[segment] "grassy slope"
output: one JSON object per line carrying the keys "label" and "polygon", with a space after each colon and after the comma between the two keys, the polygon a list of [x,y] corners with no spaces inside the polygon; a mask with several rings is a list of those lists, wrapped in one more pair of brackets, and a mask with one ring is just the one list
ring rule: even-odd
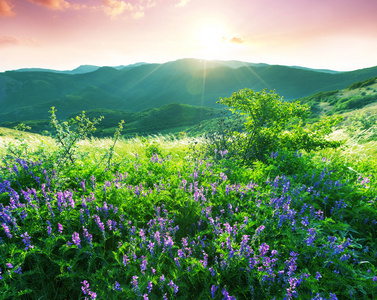
{"label": "grassy slope", "polygon": [[[72,75],[43,72],[7,72],[0,74],[0,116],[2,120],[7,121],[48,118],[47,112],[52,105],[58,108],[60,119],[78,111],[100,108],[139,111],[149,108],[158,107],[174,102],[193,105],[215,107],[218,98],[230,96],[232,92],[247,87],[257,90],[275,88],[277,92],[288,100],[310,95],[316,92],[343,88],[356,81],[365,79],[377,75],[377,68],[364,69],[355,71],[331,74],[282,66],[248,66],[233,68],[213,62],[205,65],[203,61],[195,60],[181,60],[164,64],[148,64],[121,70],[105,67],[91,73]],[[202,80],[205,73],[205,81]]]}
{"label": "grassy slope", "polygon": [[[164,132],[179,132],[196,125],[202,121],[212,119],[217,116],[218,110],[206,107],[198,107],[182,104],[172,103],[162,107],[149,109],[136,113],[128,111],[104,109],[99,108],[86,111],[86,116],[91,119],[104,116],[104,120],[97,126],[97,130],[94,135],[99,137],[104,136],[112,136],[121,120],[125,121],[122,133],[126,135],[133,135],[137,134],[142,135],[154,134]],[[50,131],[49,120],[34,120],[32,121],[24,121],[23,123],[31,127],[31,132],[41,133],[45,131]],[[20,122],[8,122],[0,123],[0,126],[5,126],[9,128],[15,127]],[[78,113],[68,116],[68,119],[75,117]]]}
{"label": "grassy slope", "polygon": [[355,110],[361,109],[368,106],[373,106],[377,101],[377,77],[372,77],[363,81],[354,83],[342,90],[335,90],[327,92],[321,92],[304,98],[298,99],[301,103],[309,105],[312,109],[313,117],[317,117],[321,115],[330,115],[335,113],[339,114],[344,113],[349,113]]}
{"label": "grassy slope", "polygon": [[[111,140],[95,140],[82,142],[79,146],[79,161],[63,170],[53,180],[48,193],[54,214],[52,218],[41,189],[29,172],[34,172],[44,182],[43,168],[31,167],[25,172],[20,164],[16,164],[21,175],[17,176],[12,168],[3,175],[21,195],[21,201],[26,202],[18,184],[26,191],[26,187],[35,188],[41,204],[31,195],[34,207],[26,205],[27,214],[25,221],[21,220],[23,208],[14,208],[14,215],[22,233],[27,231],[35,248],[26,250],[21,237],[10,226],[13,236],[10,240],[0,227],[0,235],[5,243],[0,246],[2,276],[1,289],[3,299],[14,299],[22,290],[33,299],[45,298],[68,299],[82,299],[81,282],[88,280],[91,291],[96,292],[99,299],[112,299],[137,298],[137,290],[133,290],[132,276],[138,276],[138,284],[141,294],[148,294],[150,299],[161,298],[165,292],[172,299],[175,291],[167,284],[171,281],[179,287],[176,297],[180,299],[207,299],[211,297],[211,286],[218,286],[215,299],[223,299],[223,288],[238,299],[282,299],[288,296],[288,288],[296,292],[299,299],[311,299],[317,295],[329,299],[332,293],[340,299],[372,299],[377,292],[372,280],[377,275],[375,255],[377,251],[375,243],[376,233],[373,221],[377,219],[374,187],[377,173],[375,149],[353,145],[356,155],[346,149],[327,150],[298,157],[281,153],[266,164],[256,164],[252,169],[242,167],[228,160],[214,161],[205,159],[196,161],[189,149],[190,141],[158,137],[149,139],[137,138],[117,144],[114,169],[106,173],[106,163],[98,165],[106,149],[112,144]],[[59,211],[57,198],[60,190],[70,192],[76,207],[67,206]],[[157,231],[167,240],[169,235],[174,243],[170,251],[158,246],[155,236]],[[80,221],[81,199],[86,199],[89,217],[84,213],[84,225]],[[105,242],[95,220],[96,214],[105,226]],[[123,230],[108,229],[108,219],[123,225]],[[84,237],[82,225],[92,234],[93,249]],[[81,239],[81,248],[72,244],[75,231]],[[1,192],[0,201],[7,206],[9,199],[8,193]],[[364,185],[357,179],[361,174],[363,179],[370,172],[370,182]],[[44,154],[48,155],[58,148],[52,143]],[[316,229],[313,241],[309,243],[309,229]],[[5,262],[14,264],[14,269],[8,274]],[[147,246],[149,242],[155,242],[153,256]],[[136,190],[143,186],[145,196],[137,196]],[[148,269],[144,272],[140,267],[146,259]],[[47,219],[51,224],[52,236],[48,235]],[[96,187],[92,187],[91,175],[96,176]],[[86,178],[86,191],[82,189],[81,181]],[[253,251],[249,258],[240,254],[243,247],[244,254]],[[150,280],[153,284],[151,292],[146,288]],[[58,230],[58,222],[64,226],[61,234]],[[162,206],[160,214],[152,207]],[[180,248],[186,255],[179,259]],[[22,267],[22,275],[13,272]],[[141,229],[145,231],[146,241],[142,238]],[[125,255],[129,260],[125,266],[123,260]],[[345,246],[348,238],[352,239],[349,246]],[[262,224],[266,228],[257,234]],[[163,274],[167,282],[159,281]],[[113,289],[119,283],[119,291]],[[178,257],[179,267],[174,259]],[[48,166],[45,159],[43,166]]]}

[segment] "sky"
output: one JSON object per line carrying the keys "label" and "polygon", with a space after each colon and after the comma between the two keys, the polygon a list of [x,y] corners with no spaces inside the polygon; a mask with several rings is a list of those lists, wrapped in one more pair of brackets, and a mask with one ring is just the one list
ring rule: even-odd
{"label": "sky", "polygon": [[213,60],[236,60],[255,63],[263,63],[345,71],[377,66],[377,0],[371,0],[107,0],[0,0],[0,72],[22,68],[45,68],[59,70],[71,70],[81,65],[111,66],[126,65],[138,62],[160,63],[185,58],[197,58]]}

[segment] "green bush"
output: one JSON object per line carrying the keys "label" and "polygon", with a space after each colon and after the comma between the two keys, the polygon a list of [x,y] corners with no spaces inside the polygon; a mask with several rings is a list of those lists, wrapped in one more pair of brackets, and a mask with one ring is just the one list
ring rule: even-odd
{"label": "green bush", "polygon": [[331,132],[333,126],[339,123],[341,119],[340,117],[330,117],[324,118],[313,124],[304,127],[303,122],[309,115],[310,108],[297,102],[286,102],[277,94],[273,90],[269,93],[265,90],[258,92],[248,89],[244,89],[232,94],[230,98],[220,98],[219,103],[227,105],[232,113],[241,117],[240,121],[244,123],[243,130],[232,130],[237,127],[231,122],[224,121],[217,132],[207,135],[207,149],[214,154],[215,149],[221,150],[225,149],[229,151],[231,156],[237,157],[245,163],[257,160],[265,160],[267,155],[280,149],[291,150],[303,149],[309,151],[322,148],[339,146],[338,142],[326,140],[326,136]]}

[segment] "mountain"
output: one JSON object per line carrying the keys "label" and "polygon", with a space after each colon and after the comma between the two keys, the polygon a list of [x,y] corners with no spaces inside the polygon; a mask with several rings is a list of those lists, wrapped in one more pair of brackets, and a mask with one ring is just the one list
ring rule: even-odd
{"label": "mountain", "polygon": [[[89,65],[82,65],[72,70],[67,70],[63,71],[50,69],[36,68],[24,68],[15,70],[15,72],[46,72],[62,74],[69,74],[71,75],[88,73],[93,72],[99,69],[100,68],[99,66]],[[128,65],[123,65],[111,67],[118,70],[126,69],[129,69],[146,64],[148,64],[144,62],[138,62],[140,63],[136,63]]]}
{"label": "mountain", "polygon": [[[145,135],[156,134],[164,131],[175,132],[183,131],[191,127],[196,125],[205,120],[210,120],[219,116],[219,111],[213,108],[192,106],[183,104],[172,103],[158,108],[153,108],[138,112],[133,112],[121,110],[99,109],[93,109],[85,112],[86,117],[91,119],[103,116],[104,118],[96,127],[97,129],[94,135],[100,137],[113,135],[120,121],[124,119],[122,134],[127,135],[136,135],[134,134]],[[52,130],[47,119],[24,120],[24,124],[31,127],[31,131],[35,133],[41,133]],[[0,123],[2,127],[14,128],[19,122],[10,120],[5,122]],[[67,116],[67,119],[75,118],[80,112]]]}
{"label": "mountain", "polygon": [[310,96],[298,99],[301,104],[306,104],[311,107],[312,114],[311,118],[316,118],[322,115],[329,115],[346,113],[364,108],[368,106],[377,104],[377,77],[372,77],[362,81],[355,82],[344,89],[325,92],[320,92]]}
{"label": "mountain", "polygon": [[192,59],[182,59],[162,64],[153,64],[139,63],[134,65],[116,68],[112,67],[102,67],[90,72],[84,73],[80,72],[89,69],[94,66],[84,66],[75,71],[80,74],[69,74],[39,71],[8,71],[0,74],[0,121],[22,121],[48,118],[50,106],[55,106],[58,110],[57,114],[59,118],[65,118],[78,111],[97,109],[97,108],[137,112],[147,109],[156,108],[173,103],[177,103],[197,106],[220,107],[216,103],[220,97],[227,97],[239,89],[250,88],[258,91],[265,88],[269,90],[274,89],[288,101],[309,96],[315,93],[342,89],[355,82],[364,80],[377,75],[377,67],[347,72],[332,73],[315,70],[275,65],[253,64],[234,61],[227,62]]}

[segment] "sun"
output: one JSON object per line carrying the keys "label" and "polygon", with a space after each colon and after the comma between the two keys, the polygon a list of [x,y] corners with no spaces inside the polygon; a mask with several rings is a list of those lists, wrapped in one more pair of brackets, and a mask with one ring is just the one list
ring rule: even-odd
{"label": "sun", "polygon": [[228,50],[225,41],[228,34],[227,30],[224,25],[215,23],[205,23],[199,25],[196,30],[197,40],[197,45],[198,53],[202,58],[209,59],[216,59],[224,56]]}
{"label": "sun", "polygon": [[225,33],[223,29],[216,26],[210,25],[211,26],[206,26],[200,29],[199,30],[199,34],[198,32],[200,44],[202,47],[209,48],[220,46],[222,42],[225,35]]}

